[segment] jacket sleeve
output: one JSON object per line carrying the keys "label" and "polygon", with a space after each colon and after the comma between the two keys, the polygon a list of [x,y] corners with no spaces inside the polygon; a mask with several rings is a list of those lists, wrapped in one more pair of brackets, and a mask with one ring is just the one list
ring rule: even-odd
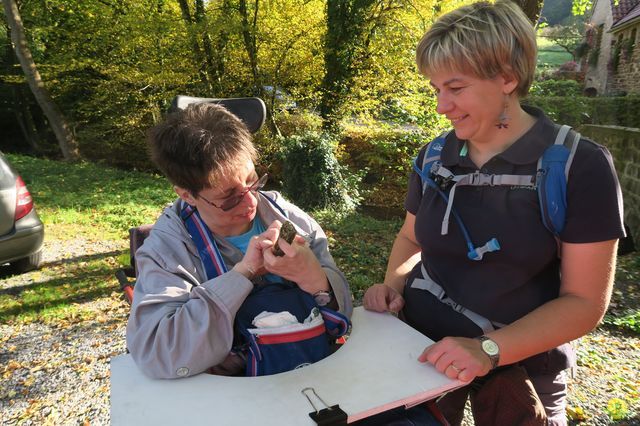
{"label": "jacket sleeve", "polygon": [[152,235],[136,253],[138,275],[129,321],[127,325],[127,342],[128,348],[138,367],[147,375],[154,378],[176,378],[194,375],[222,362],[229,353],[233,342],[233,323],[236,312],[253,287],[252,283],[239,273],[231,271],[209,281],[199,282],[199,275],[194,263],[195,256],[191,255],[183,243],[176,241],[163,242],[161,236]]}
{"label": "jacket sleeve", "polygon": [[316,256],[322,267],[327,277],[339,306],[339,311],[350,318],[352,314],[353,307],[352,296],[348,283],[344,275],[339,269],[329,251],[328,244],[328,240],[323,230],[315,220],[296,206],[281,199],[278,202],[285,206],[290,220],[308,234],[310,238],[310,247]]}

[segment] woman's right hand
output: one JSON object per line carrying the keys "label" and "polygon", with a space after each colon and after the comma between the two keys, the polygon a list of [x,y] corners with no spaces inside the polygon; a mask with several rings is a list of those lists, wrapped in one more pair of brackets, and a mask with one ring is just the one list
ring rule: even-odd
{"label": "woman's right hand", "polygon": [[264,274],[267,272],[264,266],[264,262],[263,251],[272,247],[277,239],[281,225],[280,221],[274,221],[267,230],[259,235],[252,237],[248,245],[247,250],[242,260],[235,265],[233,269],[250,279]]}
{"label": "woman's right hand", "polygon": [[390,312],[397,313],[404,307],[404,299],[401,294],[391,287],[383,284],[376,284],[367,289],[363,299],[363,305],[365,309],[377,312]]}

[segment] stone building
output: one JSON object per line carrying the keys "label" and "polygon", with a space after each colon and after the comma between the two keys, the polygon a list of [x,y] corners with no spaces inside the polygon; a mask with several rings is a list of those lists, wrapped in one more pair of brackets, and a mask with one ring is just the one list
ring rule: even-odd
{"label": "stone building", "polygon": [[582,68],[585,72],[585,92],[594,95],[607,95],[640,94],[640,0],[595,0],[586,36],[586,53],[582,59]]}

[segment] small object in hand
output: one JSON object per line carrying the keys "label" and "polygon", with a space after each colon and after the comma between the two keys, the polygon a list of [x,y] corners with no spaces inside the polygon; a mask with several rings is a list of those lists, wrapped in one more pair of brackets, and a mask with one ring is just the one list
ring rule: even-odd
{"label": "small object in hand", "polygon": [[[289,221],[285,221],[280,230],[279,238],[284,239],[287,243],[291,244],[297,234],[294,225]],[[276,242],[273,251],[274,255],[279,256],[284,256],[284,253],[279,246],[278,240]]]}

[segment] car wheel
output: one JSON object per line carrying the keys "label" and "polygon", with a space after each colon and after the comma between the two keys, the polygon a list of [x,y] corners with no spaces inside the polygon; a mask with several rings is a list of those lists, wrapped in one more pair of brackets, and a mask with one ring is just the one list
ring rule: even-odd
{"label": "car wheel", "polygon": [[42,250],[39,251],[27,257],[23,258],[11,263],[11,265],[16,273],[21,273],[29,271],[36,269],[41,265],[42,259]]}

